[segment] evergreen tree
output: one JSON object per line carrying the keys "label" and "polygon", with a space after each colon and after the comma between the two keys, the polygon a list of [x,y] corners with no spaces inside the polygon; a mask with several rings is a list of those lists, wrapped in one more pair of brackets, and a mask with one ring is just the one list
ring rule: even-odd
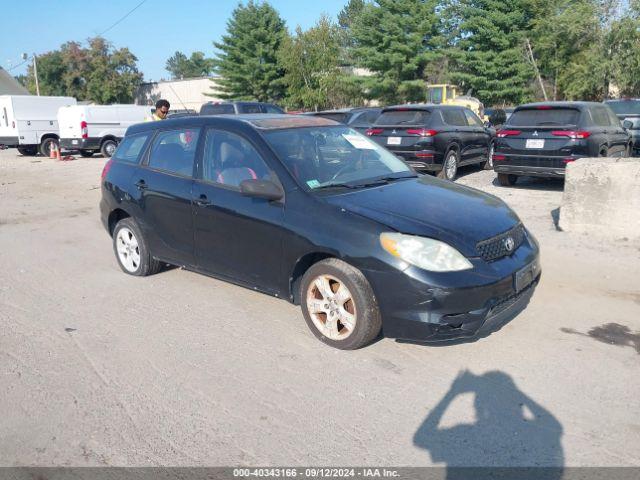
{"label": "evergreen tree", "polygon": [[438,21],[435,11],[435,1],[427,0],[377,0],[373,3],[367,3],[357,16],[351,28],[355,43],[354,55],[358,65],[373,71],[375,75],[365,80],[369,97],[379,99],[386,103],[395,103],[413,101],[424,101],[426,94],[425,69],[430,62],[438,58],[436,47],[438,40]]}
{"label": "evergreen tree", "polygon": [[526,39],[534,14],[527,0],[457,0],[450,3],[446,9],[446,15],[451,25],[452,47],[448,52],[453,63],[451,79],[465,89],[472,89],[475,96],[488,105],[507,103],[519,104],[532,98],[531,86],[535,79],[534,71],[526,56]]}
{"label": "evergreen tree", "polygon": [[283,40],[287,35],[285,24],[276,10],[267,3],[258,3],[251,0],[245,5],[238,4],[227,24],[227,33],[222,38],[222,42],[214,42],[215,47],[219,50],[213,62],[215,72],[222,77],[215,81],[225,98],[241,100],[278,101],[284,97],[283,73],[277,62],[277,53]]}
{"label": "evergreen tree", "polygon": [[171,75],[173,79],[200,77],[209,75],[213,68],[213,60],[205,58],[205,53],[198,51],[193,52],[190,57],[179,51],[176,51],[174,55],[167,60],[165,68]]}

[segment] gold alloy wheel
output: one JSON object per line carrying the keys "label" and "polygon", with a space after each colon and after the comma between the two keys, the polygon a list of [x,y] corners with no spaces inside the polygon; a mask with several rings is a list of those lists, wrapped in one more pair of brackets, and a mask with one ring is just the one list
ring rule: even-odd
{"label": "gold alloy wheel", "polygon": [[343,282],[330,275],[320,275],[311,282],[308,288],[306,298],[308,312],[315,326],[323,335],[332,340],[344,340],[352,334],[355,328],[357,319],[355,303],[352,294]]}

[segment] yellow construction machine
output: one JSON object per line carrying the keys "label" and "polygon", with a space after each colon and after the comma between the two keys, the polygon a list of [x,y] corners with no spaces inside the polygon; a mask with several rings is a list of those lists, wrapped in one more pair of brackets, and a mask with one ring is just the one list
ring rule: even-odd
{"label": "yellow construction machine", "polygon": [[478,99],[470,95],[470,91],[465,95],[459,95],[460,89],[459,87],[451,84],[429,84],[427,87],[427,103],[450,105],[456,105],[466,107],[476,113],[480,119],[484,119],[484,106]]}

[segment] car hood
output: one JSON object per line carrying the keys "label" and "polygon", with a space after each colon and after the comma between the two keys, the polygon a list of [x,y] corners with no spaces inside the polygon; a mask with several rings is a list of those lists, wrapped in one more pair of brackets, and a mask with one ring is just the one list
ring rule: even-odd
{"label": "car hood", "polygon": [[326,197],[329,203],[382,224],[395,231],[438,239],[452,245],[467,256],[477,256],[476,245],[479,241],[487,239],[509,230],[520,222],[516,214],[502,201],[496,197],[474,189],[427,176],[414,179],[397,181],[380,187],[368,188]]}

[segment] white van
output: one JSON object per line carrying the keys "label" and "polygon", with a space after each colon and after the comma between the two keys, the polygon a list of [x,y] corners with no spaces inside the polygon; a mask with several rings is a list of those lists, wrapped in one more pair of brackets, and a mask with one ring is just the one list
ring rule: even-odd
{"label": "white van", "polygon": [[82,156],[89,157],[99,151],[106,157],[111,157],[120,140],[124,137],[126,129],[131,125],[142,122],[152,114],[152,106],[122,105],[99,106],[95,105],[78,105],[61,108],[58,112],[58,120],[60,132],[60,144],[62,150],[79,150]]}
{"label": "white van", "polygon": [[69,105],[76,105],[76,99],[71,97],[40,96],[24,95],[0,95],[0,144],[9,147],[16,147],[22,155],[36,155],[38,151],[44,155],[49,155],[52,143],[58,143],[59,139],[58,130],[57,113],[59,108]]}

